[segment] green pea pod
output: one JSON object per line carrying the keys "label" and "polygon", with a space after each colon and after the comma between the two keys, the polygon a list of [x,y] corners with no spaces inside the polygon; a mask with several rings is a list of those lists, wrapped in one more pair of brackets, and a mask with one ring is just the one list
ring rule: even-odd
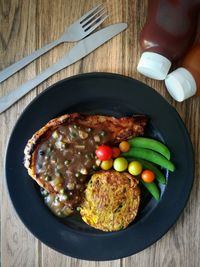
{"label": "green pea pod", "polygon": [[144,148],[150,149],[154,151],[158,152],[168,159],[169,161],[170,159],[170,152],[168,148],[162,143],[154,139],[142,137],[136,137],[134,138],[129,140],[129,142],[133,147]]}
{"label": "green pea pod", "polygon": [[145,169],[148,169],[154,172],[157,181],[162,184],[166,184],[166,179],[163,173],[153,164],[147,161],[140,159],[132,159],[128,158],[128,160],[129,162],[135,160],[139,161],[142,165],[144,170]]}
{"label": "green pea pod", "polygon": [[148,183],[147,183],[142,180],[141,181],[142,183],[151,194],[154,198],[155,199],[158,201],[160,198],[160,194],[159,190],[157,186],[154,182]]}
{"label": "green pea pod", "polygon": [[152,162],[173,172],[175,169],[175,168],[174,164],[170,161],[168,160],[160,154],[156,152],[149,149],[142,148],[138,148],[134,147],[135,148],[131,148],[128,152],[124,153],[122,153],[122,156],[127,157],[139,158]]}

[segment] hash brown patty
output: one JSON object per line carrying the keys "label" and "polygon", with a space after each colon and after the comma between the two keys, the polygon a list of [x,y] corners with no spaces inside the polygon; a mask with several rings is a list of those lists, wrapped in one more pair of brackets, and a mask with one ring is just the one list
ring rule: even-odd
{"label": "hash brown patty", "polygon": [[113,170],[108,171],[100,171],[93,174],[89,182],[85,191],[85,195],[84,200],[81,206],[80,213],[84,221],[89,225],[95,228],[105,231],[115,231],[126,228],[129,224],[133,221],[137,214],[140,201],[140,189],[138,185],[138,180],[133,177],[133,176],[126,172],[121,173]]}

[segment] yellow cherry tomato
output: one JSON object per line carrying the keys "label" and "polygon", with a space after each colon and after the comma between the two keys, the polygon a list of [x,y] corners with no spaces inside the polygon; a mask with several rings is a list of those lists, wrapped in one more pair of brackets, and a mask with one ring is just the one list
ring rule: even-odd
{"label": "yellow cherry tomato", "polygon": [[119,150],[120,148],[121,152],[128,152],[130,148],[130,144],[126,141],[122,141],[119,145]]}
{"label": "yellow cherry tomato", "polygon": [[142,171],[142,166],[140,162],[136,161],[133,161],[129,163],[128,169],[129,173],[135,176],[139,175]]}
{"label": "yellow cherry tomato", "polygon": [[113,164],[113,160],[111,159],[103,161],[102,161],[100,166],[102,166],[100,167],[104,170],[108,170],[112,168]]}
{"label": "yellow cherry tomato", "polygon": [[119,157],[115,159],[113,165],[114,169],[117,171],[121,172],[126,170],[128,166],[128,163],[126,159],[122,157]]}

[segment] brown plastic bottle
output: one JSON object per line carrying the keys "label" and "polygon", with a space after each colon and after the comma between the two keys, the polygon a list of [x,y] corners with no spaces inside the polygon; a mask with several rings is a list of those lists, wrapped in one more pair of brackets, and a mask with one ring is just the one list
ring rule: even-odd
{"label": "brown plastic bottle", "polygon": [[172,97],[176,100],[180,102],[181,102],[190,97],[196,94],[196,95],[200,96],[200,44],[197,44],[190,49],[183,59],[181,66],[181,67],[172,72],[166,77],[165,82],[167,89]]}
{"label": "brown plastic bottle", "polygon": [[141,57],[140,61],[137,68],[139,72],[151,78],[161,80],[165,79],[173,61],[181,58],[194,41],[196,31],[198,15],[200,8],[200,0],[149,0],[148,15],[147,20],[141,32],[140,39],[141,48],[144,52]]}

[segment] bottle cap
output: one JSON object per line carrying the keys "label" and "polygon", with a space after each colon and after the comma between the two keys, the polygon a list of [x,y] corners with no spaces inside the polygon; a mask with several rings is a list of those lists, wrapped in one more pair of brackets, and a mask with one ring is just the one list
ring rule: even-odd
{"label": "bottle cap", "polygon": [[187,69],[183,68],[179,68],[172,72],[168,75],[167,76],[165,80],[165,84],[169,93],[176,101],[181,102],[190,97],[196,94],[197,87],[196,83],[192,75]]}
{"label": "bottle cap", "polygon": [[141,57],[137,67],[138,72],[150,78],[158,80],[164,80],[166,77],[168,73],[171,66],[171,62],[165,57],[157,53],[151,52],[144,52]]}

